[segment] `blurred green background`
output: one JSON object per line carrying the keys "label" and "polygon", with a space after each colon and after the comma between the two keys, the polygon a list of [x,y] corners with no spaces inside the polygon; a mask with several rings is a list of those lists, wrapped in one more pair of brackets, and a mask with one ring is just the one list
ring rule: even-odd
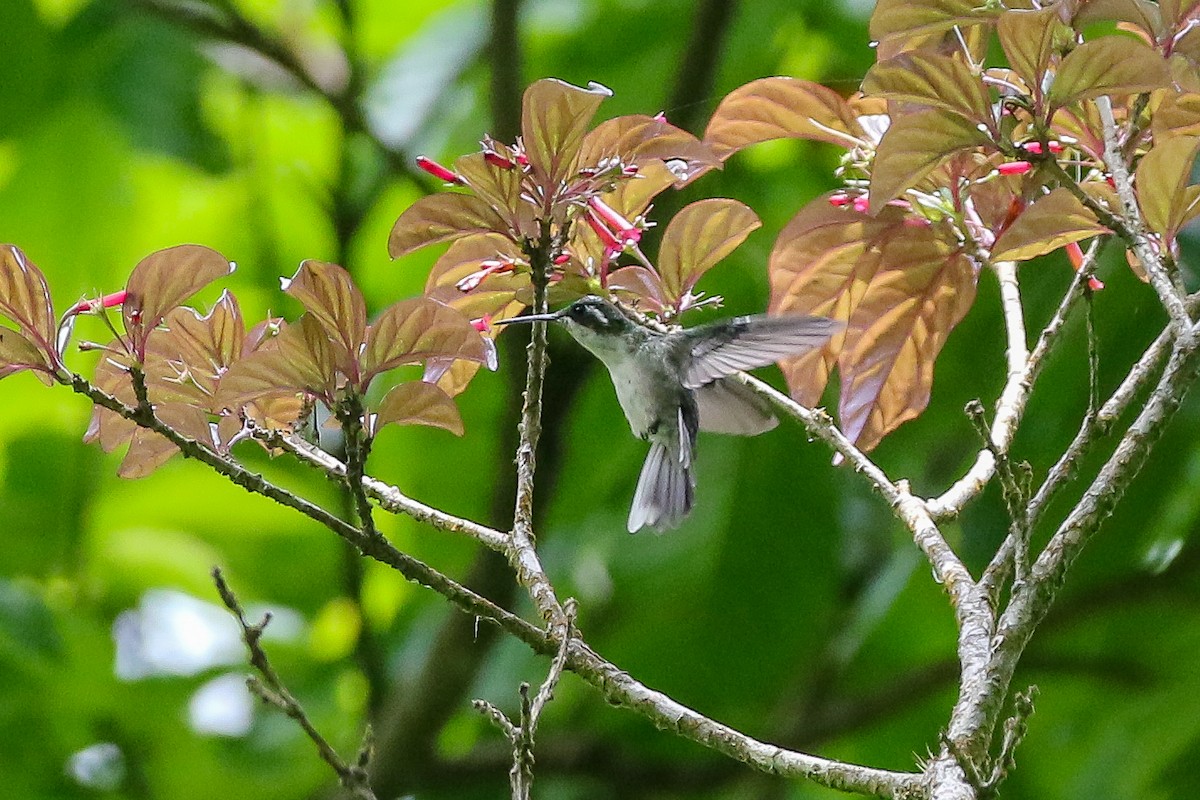
{"label": "blurred green background", "polygon": [[[866,35],[867,1],[540,0],[517,3],[336,0],[3,0],[0,4],[0,240],[16,243],[48,274],[58,307],[119,287],[141,256],[180,242],[206,243],[240,264],[229,281],[251,317],[299,311],[277,286],[306,257],[341,262],[355,274],[373,310],[420,291],[434,252],[390,263],[384,242],[396,215],[435,184],[410,166],[418,153],[449,160],[490,131],[505,139],[523,85],[545,75],[614,89],[601,115],[660,112],[698,133],[721,95],[754,78],[785,73],[852,91],[874,58]],[[469,704],[480,696],[514,712],[519,681],[540,682],[548,661],[450,609],[439,597],[347,552],[333,534],[178,458],[144,481],[117,480],[118,457],[80,444],[90,410],[80,398],[21,374],[0,385],[0,798],[312,798],[333,796],[331,774],[293,723],[253,703],[242,686],[244,653],[208,579],[217,564],[246,604],[275,612],[267,643],[284,677],[326,735],[350,756],[368,716],[377,724],[380,797],[506,797],[509,748]],[[539,494],[540,551],[561,595],[579,598],[581,629],[599,652],[653,687],[762,739],[878,766],[909,770],[936,742],[955,695],[954,627],[945,598],[885,505],[792,424],[755,439],[701,438],[698,510],[679,532],[629,537],[623,525],[645,446],[629,436],[605,374],[555,333]],[[1192,798],[1200,787],[1200,553],[1191,534],[1200,517],[1200,405],[1189,401],[1111,521],[1075,569],[1057,607],[1033,641],[1015,685],[1038,684],[1042,693],[1005,798]],[[805,783],[774,780],[655,729],[567,674],[539,732],[536,795],[547,798],[812,798],[836,794]],[[511,521],[513,422],[523,374],[517,341],[502,343],[502,370],[480,376],[461,399],[468,434],[390,427],[378,441],[370,470],[421,501],[503,527]],[[993,277],[983,276],[978,303],[940,357],[931,409],[878,448],[878,462],[925,494],[939,492],[967,467],[978,445],[961,409],[971,397],[994,398],[1003,380],[1003,343]],[[766,307],[765,261],[776,233],[805,202],[831,186],[837,152],[808,142],[754,147],[659,208],[704,196],[733,196],[752,205],[766,224],[700,287],[726,296],[729,314]],[[1035,392],[1015,451],[1042,475],[1074,433],[1087,398],[1086,351],[1078,318]],[[1111,390],[1163,322],[1153,294],[1112,259],[1095,302],[1102,392]],[[398,545],[529,616],[503,565],[466,540],[381,514],[381,527]],[[977,570],[1006,531],[1000,496],[992,488],[946,532]],[[360,103],[335,103],[213,31],[263,31],[322,86],[347,86]],[[1047,320],[1071,274],[1061,253],[1021,270],[1032,323]],[[336,509],[341,501],[323,479],[247,448],[238,453],[274,478]],[[96,356],[75,354],[71,364],[88,372]],[[79,325],[82,338],[104,338],[101,327]],[[231,8],[253,27],[227,27]]]}

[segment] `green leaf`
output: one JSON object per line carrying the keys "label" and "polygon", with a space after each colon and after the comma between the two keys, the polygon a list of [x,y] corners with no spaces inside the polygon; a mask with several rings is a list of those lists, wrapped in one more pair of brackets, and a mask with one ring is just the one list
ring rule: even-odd
{"label": "green leaf", "polygon": [[1200,93],[1179,93],[1172,91],[1156,92],[1159,102],[1152,118],[1152,125],[1155,141],[1163,140],[1171,136],[1200,136]]}
{"label": "green leaf", "polygon": [[121,309],[127,331],[133,340],[137,351],[141,351],[149,334],[171,310],[214,280],[232,273],[235,266],[216,250],[198,245],[182,245],[156,252],[146,257],[135,267],[126,284],[128,295]]}
{"label": "green leaf", "polygon": [[998,36],[1010,65],[1040,101],[1046,71],[1058,44],[1071,34],[1061,20],[1057,6],[1036,11],[1014,10],[1006,11],[998,20]]}
{"label": "green leaf", "polygon": [[906,190],[912,188],[950,156],[965,149],[990,145],[990,140],[973,123],[956,114],[938,109],[929,109],[894,117],[890,126],[877,147],[872,168],[870,195],[871,208],[875,211]]}
{"label": "green leaf", "polygon": [[990,97],[979,76],[974,74],[961,57],[944,55],[933,52],[912,51],[876,64],[864,78],[862,89],[864,93],[901,101],[944,109],[991,128],[993,124]]}
{"label": "green leaf", "polygon": [[991,257],[993,261],[1025,261],[1054,251],[1068,244],[1109,232],[1083,204],[1066,187],[1060,187],[1039,199],[1020,213],[1012,223],[998,238],[992,248]]}
{"label": "green leaf", "polygon": [[1185,221],[1194,212],[1195,192],[1189,193],[1189,182],[1197,151],[1200,147],[1200,137],[1180,136],[1161,141],[1143,157],[1137,168],[1135,182],[1139,204],[1149,228],[1169,239],[1174,238]]}
{"label": "green leaf", "polygon": [[481,335],[462,314],[448,306],[427,298],[412,298],[395,304],[385,310],[378,320],[368,329],[365,348],[361,361],[364,382],[379,373],[404,364],[416,363],[432,358],[460,359],[483,363],[488,360],[487,348]]}
{"label": "green leaf", "polygon": [[417,424],[442,428],[460,436],[464,433],[463,421],[457,406],[451,396],[433,384],[420,381],[413,381],[399,384],[391,389],[380,403],[374,421],[374,430],[378,430],[385,425],[394,423],[409,425]]}
{"label": "green leaf", "polygon": [[56,337],[56,324],[49,291],[44,275],[25,255],[21,249],[11,244],[0,245],[0,313],[13,321],[25,334],[27,338],[46,348],[53,347]]}
{"label": "green leaf", "polygon": [[1166,86],[1170,79],[1166,61],[1155,51],[1140,41],[1126,36],[1114,35],[1083,43],[1064,58],[1050,87],[1047,98],[1053,109],[1081,100],[1107,95],[1123,95],[1151,91]]}
{"label": "green leaf", "polygon": [[458,193],[441,193],[420,198],[402,213],[391,230],[388,241],[388,253],[394,259],[406,255],[426,246],[452,240],[469,234],[493,231],[507,234],[508,226],[488,203],[479,197]]}
{"label": "green leaf", "polygon": [[801,138],[828,142],[844,148],[852,147],[864,134],[850,105],[835,91],[812,82],[783,77],[772,77],[757,80],[736,89],[721,101],[708,125],[703,140],[721,160],[750,145],[779,138]]}
{"label": "green leaf", "polygon": [[282,281],[283,290],[300,302],[314,319],[321,324],[330,340],[337,344],[340,365],[348,372],[355,362],[366,331],[366,305],[362,294],[346,270],[337,265],[309,259],[303,262],[293,277]]}
{"label": "green leaf", "polygon": [[524,93],[522,103],[522,140],[531,166],[540,179],[550,186],[555,186],[565,178],[579,151],[586,131],[601,103],[612,94],[609,90],[597,84],[592,84],[586,89],[555,79],[542,79],[530,85]]}
{"label": "green leaf", "polygon": [[703,274],[735,249],[755,230],[762,226],[758,216],[746,205],[734,200],[722,198],[711,198],[692,203],[681,210],[669,223],[663,237],[658,260],[658,267],[666,297],[671,302],[677,302],[688,293]]}

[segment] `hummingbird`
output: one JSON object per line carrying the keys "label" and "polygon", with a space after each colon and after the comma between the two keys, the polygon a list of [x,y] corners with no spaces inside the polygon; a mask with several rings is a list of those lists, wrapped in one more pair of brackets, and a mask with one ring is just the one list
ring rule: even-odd
{"label": "hummingbird", "polygon": [[698,431],[757,436],[779,424],[765,399],[729,376],[822,346],[843,324],[823,317],[754,315],[664,332],[640,324],[610,300],[589,294],[557,312],[510,318],[503,323],[556,322],[607,367],[620,405],[634,435],[651,444],[637,484],[627,524],[630,534],[648,526],[660,532],[677,526],[693,508],[695,495],[694,464]]}

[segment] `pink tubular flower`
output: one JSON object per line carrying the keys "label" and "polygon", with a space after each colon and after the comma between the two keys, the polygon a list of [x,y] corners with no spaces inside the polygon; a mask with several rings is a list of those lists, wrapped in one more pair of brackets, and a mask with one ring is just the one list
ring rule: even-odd
{"label": "pink tubular flower", "polygon": [[[1083,253],[1080,245],[1075,241],[1064,246],[1073,268],[1077,271],[1083,266]],[[1091,291],[1100,291],[1105,287],[1104,283],[1092,275],[1088,280],[1088,286]]]}
{"label": "pink tubular flower", "polygon": [[491,314],[486,314],[480,318],[471,320],[471,324],[480,334],[491,330],[492,326],[491,322],[492,318]]}
{"label": "pink tubular flower", "polygon": [[605,224],[615,231],[619,239],[627,243],[640,241],[642,231],[615,210],[596,197],[591,197],[588,202],[591,209]]}
{"label": "pink tubular flower", "polygon": [[852,202],[852,205],[855,211],[862,213],[866,213],[869,209],[870,204],[869,200],[869,196],[864,194],[854,198]]}
{"label": "pink tubular flower", "polygon": [[496,167],[507,170],[511,170],[516,166],[515,162],[507,158],[494,150],[484,150],[484,160],[489,164]]}
{"label": "pink tubular flower", "polygon": [[511,261],[497,260],[485,260],[480,263],[480,269],[459,280],[455,285],[456,289],[464,293],[472,291],[476,288],[488,277],[495,274],[503,274],[512,272],[514,266]]}
{"label": "pink tubular flower", "polygon": [[567,252],[563,252],[554,258],[553,263],[557,266],[561,266],[567,264],[571,259],[571,254]]}
{"label": "pink tubular flower", "polygon": [[[1042,143],[1037,141],[1032,141],[1022,144],[1021,148],[1030,154],[1039,155],[1043,153]],[[1051,154],[1058,154],[1062,152],[1064,148],[1060,142],[1056,141],[1049,141],[1046,146]]]}
{"label": "pink tubular flower", "polygon": [[455,172],[433,160],[419,155],[416,159],[416,163],[419,168],[431,175],[446,182],[456,184],[463,184],[463,178]]}
{"label": "pink tubular flower", "polygon": [[997,172],[1001,175],[1018,175],[1027,173],[1031,170],[1033,165],[1028,161],[1013,161],[1001,164],[997,166]]}
{"label": "pink tubular flower", "polygon": [[831,206],[838,207],[843,207],[851,203],[850,197],[844,192],[840,192],[834,194],[829,197],[828,201]]}
{"label": "pink tubular flower", "polygon": [[70,315],[97,311],[103,308],[111,308],[122,305],[127,300],[127,292],[123,290],[117,292],[108,294],[94,300],[88,300],[82,301],[67,312]]}

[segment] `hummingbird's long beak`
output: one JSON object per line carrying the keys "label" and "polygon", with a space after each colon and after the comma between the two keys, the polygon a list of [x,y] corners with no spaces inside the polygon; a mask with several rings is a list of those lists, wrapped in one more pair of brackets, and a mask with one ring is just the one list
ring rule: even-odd
{"label": "hummingbird's long beak", "polygon": [[545,321],[550,322],[558,320],[563,315],[564,311],[560,311],[543,314],[530,314],[522,316],[499,320],[495,320],[492,324],[501,325],[516,323],[530,323],[538,321]]}

